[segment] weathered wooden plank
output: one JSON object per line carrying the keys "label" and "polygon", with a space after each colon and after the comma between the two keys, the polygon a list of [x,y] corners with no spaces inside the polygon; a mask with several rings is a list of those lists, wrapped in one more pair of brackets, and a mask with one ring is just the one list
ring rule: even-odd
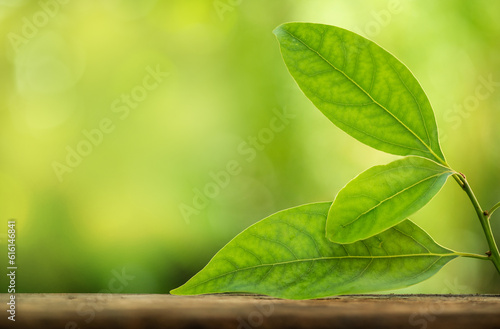
{"label": "weathered wooden plank", "polygon": [[[420,328],[500,328],[500,295],[368,295],[348,296],[302,301],[283,300],[259,296],[241,295],[216,295],[185,297],[167,295],[99,294],[16,294],[16,319],[15,324],[7,319],[8,313],[4,312],[0,320],[0,328],[55,328],[59,329],[94,328],[125,328],[129,329],[142,328],[214,328],[218,329],[283,328]],[[3,306],[9,299],[9,295],[3,293],[0,297]]]}

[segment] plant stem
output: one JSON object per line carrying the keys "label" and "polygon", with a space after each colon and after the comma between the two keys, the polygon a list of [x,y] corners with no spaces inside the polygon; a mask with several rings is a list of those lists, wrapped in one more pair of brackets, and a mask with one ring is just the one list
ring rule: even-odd
{"label": "plant stem", "polygon": [[[473,205],[482,227],[486,237],[490,250],[489,258],[493,263],[500,275],[500,254],[493,235],[490,224],[488,214],[485,214],[472,190],[465,177],[460,175],[456,175],[460,180],[463,184],[463,188],[467,194]],[[494,208],[498,206],[496,205]]]}
{"label": "plant stem", "polygon": [[499,202],[491,208],[488,212],[488,217],[492,217],[491,216],[496,209],[500,208],[500,202]]}
{"label": "plant stem", "polygon": [[459,174],[453,174],[452,176],[463,189],[464,187],[464,183],[462,181],[462,176]]}
{"label": "plant stem", "polygon": [[491,259],[487,256],[476,254],[467,253],[459,252],[455,252],[455,254],[462,257],[466,257],[479,259],[484,260],[489,260]]}

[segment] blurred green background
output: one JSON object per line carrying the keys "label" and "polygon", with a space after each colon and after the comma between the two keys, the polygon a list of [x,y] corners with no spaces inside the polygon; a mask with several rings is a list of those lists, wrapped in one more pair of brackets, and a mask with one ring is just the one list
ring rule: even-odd
{"label": "blurred green background", "polygon": [[[0,177],[0,250],[6,251],[7,219],[17,219],[17,292],[101,292],[166,293],[200,270],[220,248],[247,226],[278,210],[311,202],[332,200],[339,189],[364,169],[396,159],[359,143],[329,122],[302,94],[284,66],[272,29],[290,20],[324,23],[351,29],[373,40],[397,56],[415,73],[433,104],[447,160],[455,169],[466,173],[484,209],[500,200],[500,134],[498,130],[500,102],[500,1],[408,1],[400,0],[361,1],[167,0],[56,1],[1,0],[0,5]],[[453,249],[484,254],[487,248],[480,225],[465,194],[451,179],[429,205],[411,217],[440,243]],[[411,293],[500,293],[500,278],[491,264],[473,259],[457,259],[430,280],[398,292]],[[292,117],[281,132],[266,135],[270,120],[285,109]],[[219,173],[236,160],[238,173],[225,178]],[[500,237],[500,213],[493,217],[493,231]],[[266,141],[250,148],[251,139],[259,136]],[[1,275],[1,292],[7,292],[6,275]],[[210,194],[211,198],[199,199],[197,191]]]}

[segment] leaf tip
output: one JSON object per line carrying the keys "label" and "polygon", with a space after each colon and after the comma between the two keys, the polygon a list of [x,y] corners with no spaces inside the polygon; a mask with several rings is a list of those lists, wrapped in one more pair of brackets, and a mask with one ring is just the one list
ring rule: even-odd
{"label": "leaf tip", "polygon": [[179,286],[181,287],[178,287],[174,289],[170,290],[169,294],[170,293],[172,295],[185,295],[187,294],[183,293],[183,286]]}

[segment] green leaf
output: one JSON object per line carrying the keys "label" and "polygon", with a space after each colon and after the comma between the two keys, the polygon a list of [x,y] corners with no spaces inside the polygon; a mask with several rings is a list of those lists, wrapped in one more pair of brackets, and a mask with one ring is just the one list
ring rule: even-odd
{"label": "green leaf", "polygon": [[307,23],[286,23],[273,30],[280,44],[282,55],[290,73],[307,97],[337,126],[358,140],[376,149],[398,155],[419,155],[446,165],[445,159],[439,145],[437,126],[432,108],[426,95],[416,79],[405,65],[391,54],[376,44],[354,33],[335,26]]}
{"label": "green leaf", "polygon": [[337,195],[329,211],[326,230],[328,239],[338,243],[349,243],[368,238],[393,226],[418,210],[426,204],[437,194],[453,171],[425,158],[411,156],[384,165],[372,167],[359,175],[348,183]]}
{"label": "green leaf", "polygon": [[448,262],[459,255],[439,245],[417,225],[407,220],[374,237],[352,244],[338,244],[330,242],[325,236],[326,218],[331,202],[305,205],[279,212],[251,226],[237,236],[215,255],[208,265],[182,286],[171,291],[172,294],[185,295],[231,292],[240,292],[264,294],[288,299],[308,299],[343,294],[361,293],[400,288],[415,284],[429,278]]}

